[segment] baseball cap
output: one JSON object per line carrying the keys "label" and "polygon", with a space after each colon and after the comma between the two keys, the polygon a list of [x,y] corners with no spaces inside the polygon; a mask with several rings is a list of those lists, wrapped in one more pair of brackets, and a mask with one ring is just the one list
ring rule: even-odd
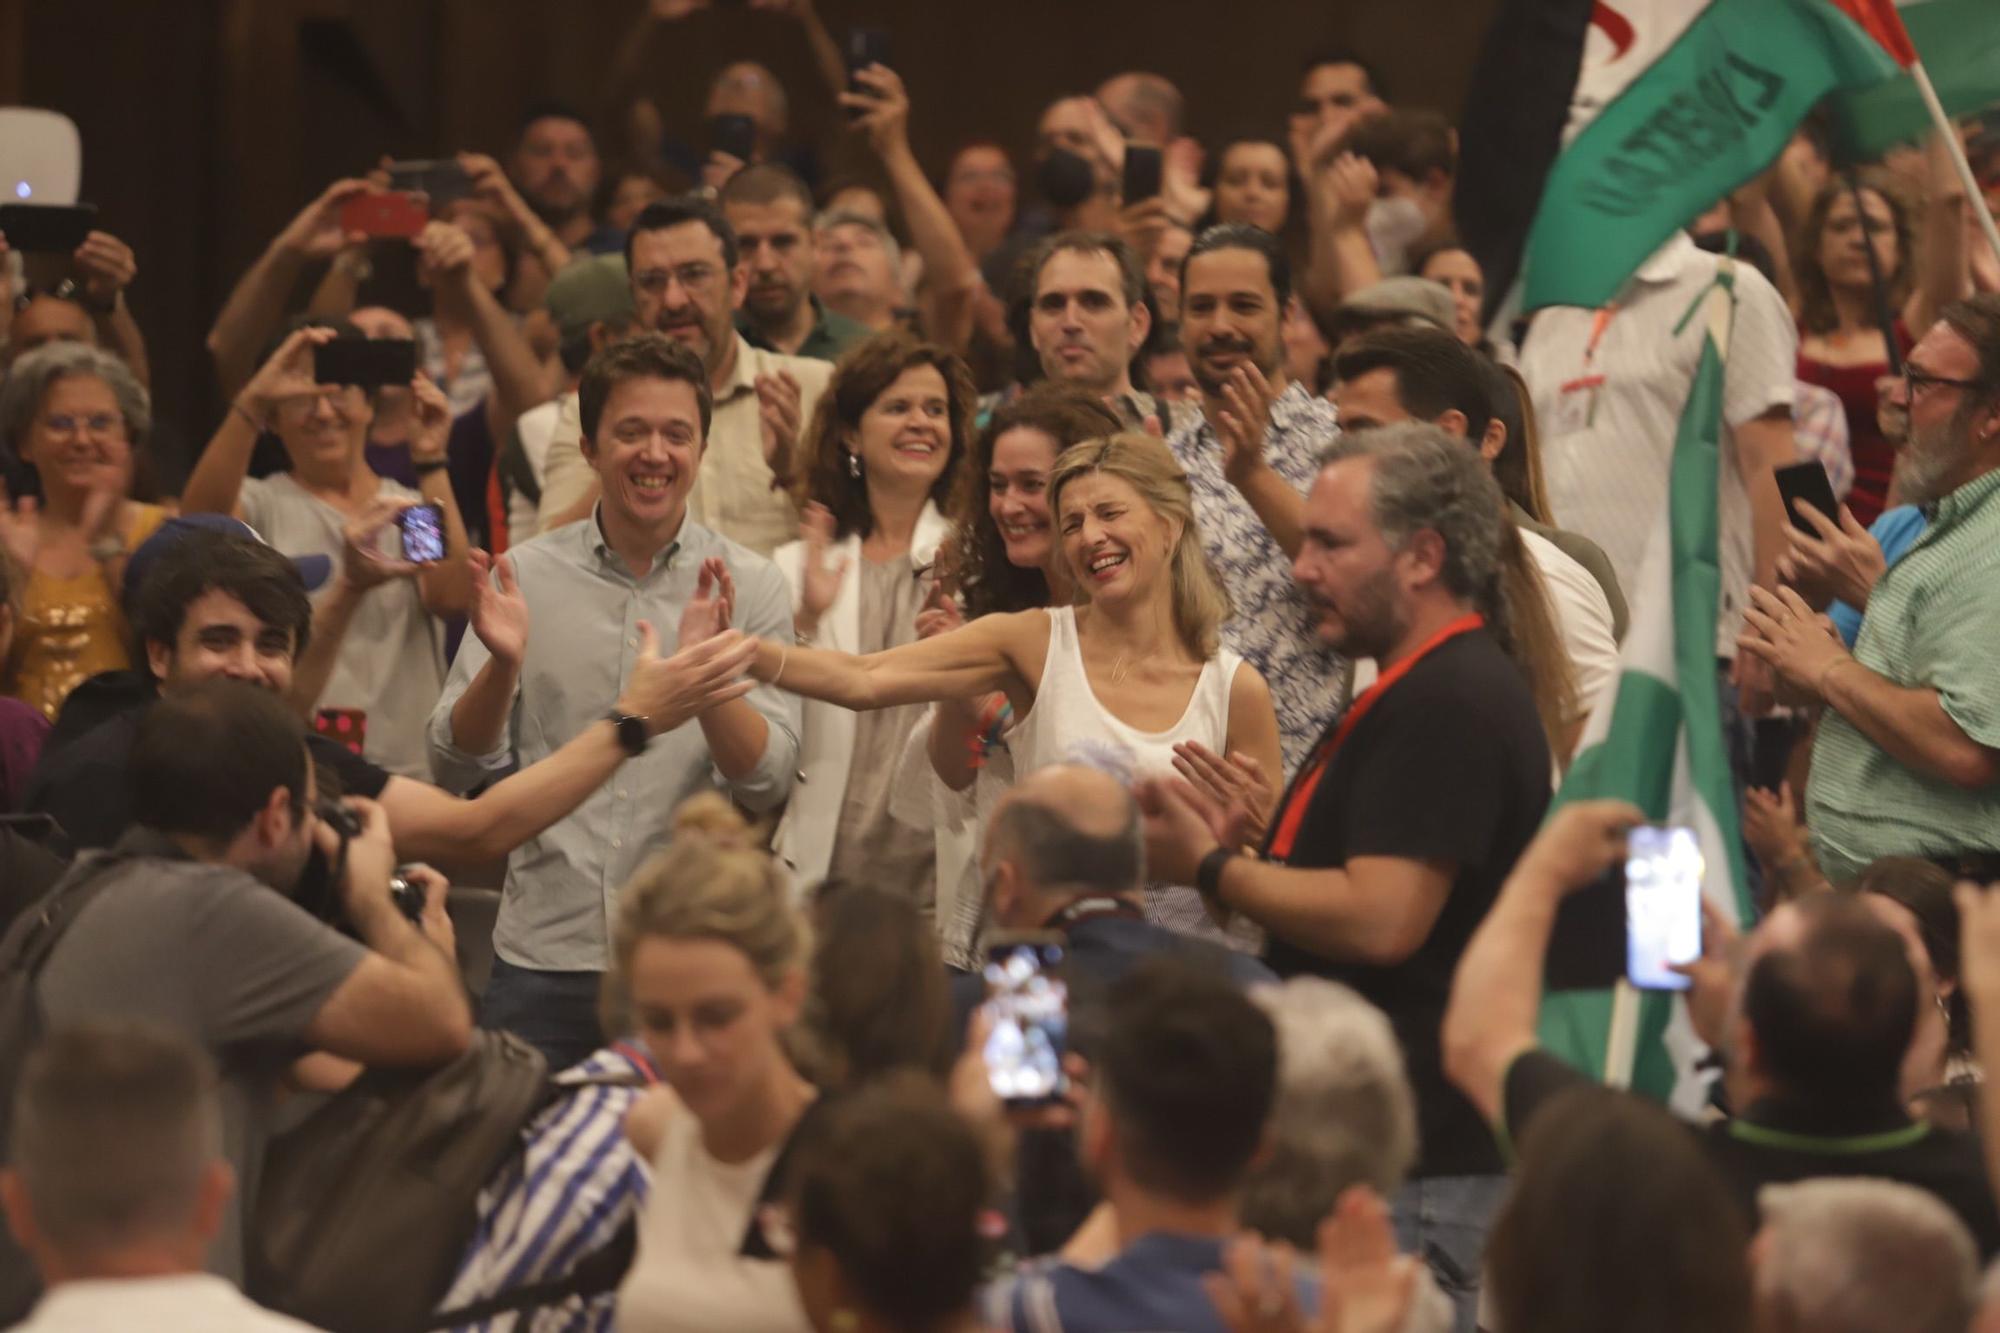
{"label": "baseball cap", "polygon": [[1456,305],[1450,290],[1433,280],[1410,276],[1399,276],[1385,279],[1356,291],[1342,302],[1340,311],[1381,315],[1407,315],[1422,318],[1447,331],[1454,330],[1456,319]]}
{"label": "baseball cap", "polygon": [[[127,561],[122,582],[122,601],[129,605],[158,559],[190,534],[199,531],[211,531],[249,538],[262,544],[269,545],[251,526],[231,516],[213,513],[179,515],[168,520],[132,552]],[[326,583],[333,570],[333,560],[326,555],[310,554],[290,557],[307,591],[314,591]]]}
{"label": "baseball cap", "polygon": [[630,320],[635,312],[625,259],[622,254],[608,254],[575,261],[555,275],[545,293],[544,305],[557,325],[560,338],[566,343],[583,336],[594,322],[610,320]]}

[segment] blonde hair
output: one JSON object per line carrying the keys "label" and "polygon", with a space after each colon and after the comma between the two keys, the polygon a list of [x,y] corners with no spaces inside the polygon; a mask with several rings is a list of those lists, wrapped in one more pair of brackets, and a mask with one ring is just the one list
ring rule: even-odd
{"label": "blonde hair", "polygon": [[[1203,661],[1215,655],[1219,644],[1219,626],[1232,613],[1229,598],[1209,563],[1201,543],[1186,474],[1163,442],[1149,433],[1125,432],[1073,446],[1060,455],[1049,479],[1049,506],[1060,521],[1062,495],[1067,486],[1082,476],[1098,473],[1118,478],[1132,486],[1158,517],[1180,522],[1179,538],[1169,556],[1172,608],[1176,630],[1190,651]],[[1069,570],[1073,585],[1084,587],[1079,570]]]}
{"label": "blonde hair", "polygon": [[810,946],[810,927],[792,905],[786,874],[772,856],[760,846],[754,830],[721,794],[706,791],[688,799],[674,813],[670,844],[645,862],[620,891],[612,933],[611,963],[602,992],[601,1013],[606,1034],[615,1038],[628,1030],[629,967],[639,944],[647,938],[709,939],[728,944],[745,955],[764,986],[774,990],[803,965]]}

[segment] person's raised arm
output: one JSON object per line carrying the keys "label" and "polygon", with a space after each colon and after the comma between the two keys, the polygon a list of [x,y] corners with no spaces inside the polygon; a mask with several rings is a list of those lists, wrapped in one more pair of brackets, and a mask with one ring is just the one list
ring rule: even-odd
{"label": "person's raised arm", "polygon": [[1572,803],[1559,809],[1525,850],[1460,958],[1442,1028],[1441,1040],[1445,1073],[1491,1123],[1501,1120],[1507,1071],[1517,1057],[1535,1047],[1547,950],[1561,900],[1595,881],[1622,855],[1628,832],[1645,818],[1636,807],[1615,800]]}
{"label": "person's raised arm", "polygon": [[181,504],[185,513],[238,513],[241,490],[258,437],[282,401],[319,392],[313,373],[313,349],[335,337],[333,329],[304,327],[288,337],[233,399],[217,430],[201,454],[182,493]]}
{"label": "person's raised arm", "polygon": [[518,587],[511,559],[494,559],[481,550],[468,556],[473,578],[468,610],[469,626],[476,642],[462,643],[459,656],[471,668],[480,654],[485,658],[470,672],[470,681],[449,710],[449,741],[452,749],[470,755],[490,755],[507,747],[510,737],[510,717],[527,645],[529,619],[526,602]]}
{"label": "person's raised arm", "polygon": [[413,502],[378,495],[344,527],[341,564],[330,587],[314,602],[311,640],[295,661],[289,698],[298,711],[310,716],[336,665],[353,614],[366,594],[375,587],[394,578],[415,576],[419,567],[407,561],[391,559],[382,553],[379,542],[388,525]]}
{"label": "person's raised arm", "polygon": [[1266,440],[1278,391],[1257,367],[1247,361],[1232,372],[1222,394],[1228,406],[1220,413],[1215,429],[1223,448],[1223,469],[1226,480],[1241,493],[1287,558],[1296,558],[1303,542],[1304,498],[1294,486],[1268,464]]}
{"label": "person's raised arm", "polygon": [[[767,639],[760,640],[750,672],[755,678],[791,692],[861,711],[907,704],[977,696],[1002,689],[1031,696],[1039,683],[1039,665],[1045,656],[1049,630],[1046,612],[1038,611],[990,615],[939,636],[865,655],[802,646]],[[1022,666],[1032,659],[1033,678]]]}
{"label": "person's raised arm", "polygon": [[[452,927],[444,906],[444,881],[438,877],[428,887],[422,923],[410,923],[390,897],[389,881],[397,863],[386,814],[378,804],[356,799],[347,803],[363,820],[363,832],[348,842],[342,895],[347,917],[370,954],[326,1000],[307,1025],[303,1036],[316,1048],[370,1065],[428,1065],[442,1063],[464,1052],[471,1039],[472,1015],[455,961]],[[323,823],[316,827],[316,841],[330,860],[338,853],[338,836]]]}
{"label": "person's raised arm", "polygon": [[1928,149],[1928,191],[1925,203],[1917,278],[1903,312],[1905,326],[1913,338],[1922,338],[1943,307],[1971,292],[1971,280],[1966,231],[1966,195],[1942,135],[1933,134]]}
{"label": "person's raised arm", "polygon": [[441,390],[420,370],[410,384],[414,401],[415,431],[407,444],[423,501],[440,506],[446,550],[441,560],[422,566],[416,577],[423,606],[433,615],[449,617],[465,614],[472,594],[473,571],[468,561],[469,539],[457,502],[448,467],[447,446],[450,427],[449,404]]}
{"label": "person's raised arm", "polygon": [[1383,275],[1365,226],[1368,209],[1379,191],[1378,172],[1371,161],[1353,154],[1334,154],[1335,144],[1326,141],[1324,127],[1295,145],[1295,153],[1304,154],[1298,168],[1308,183],[1309,261],[1299,289],[1313,311],[1322,318],[1331,318],[1346,297],[1381,280]]}
{"label": "person's raised arm", "polygon": [[903,82],[893,70],[873,64],[854,76],[868,93],[841,92],[838,99],[842,106],[862,113],[857,122],[884,166],[915,249],[924,261],[924,275],[919,294],[927,335],[961,354],[971,341],[974,299],[981,282],[980,268],[940,196],[934,189],[910,147],[908,135],[910,104]]}
{"label": "person's raised arm", "polygon": [[144,338],[126,303],[126,291],[138,272],[132,249],[113,234],[92,230],[73,256],[74,271],[86,309],[91,313],[102,342],[116,353],[143,385],[150,385],[149,363]]}
{"label": "person's raised arm", "polygon": [[216,363],[218,379],[225,394],[234,394],[255,372],[257,353],[281,322],[293,286],[308,264],[331,259],[349,246],[365,243],[366,237],[344,233],[338,224],[341,207],[347,200],[370,189],[367,180],[345,179],[334,182],[285,227],[235,285],[207,336],[207,346]]}

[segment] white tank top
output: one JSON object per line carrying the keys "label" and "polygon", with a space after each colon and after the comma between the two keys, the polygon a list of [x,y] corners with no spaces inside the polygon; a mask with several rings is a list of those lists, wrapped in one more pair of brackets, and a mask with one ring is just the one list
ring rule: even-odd
{"label": "white tank top", "polygon": [[[1175,776],[1173,748],[1181,742],[1198,742],[1220,755],[1227,750],[1230,690],[1242,657],[1223,647],[1206,661],[1186,708],[1171,730],[1148,732],[1121,721],[1101,704],[1089,681],[1081,654],[1074,607],[1047,608],[1051,623],[1047,655],[1035,701],[1007,738],[1017,779],[1050,764],[1079,761],[1121,772],[1123,777]],[[1151,885],[1146,894],[1146,918],[1177,931],[1201,936],[1240,950],[1255,950],[1262,937],[1240,927],[1225,934],[1213,924],[1193,887]]]}

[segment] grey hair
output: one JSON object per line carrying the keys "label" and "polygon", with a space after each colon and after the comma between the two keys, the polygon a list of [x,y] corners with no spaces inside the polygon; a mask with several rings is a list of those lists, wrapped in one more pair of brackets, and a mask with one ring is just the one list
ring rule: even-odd
{"label": "grey hair", "polygon": [[1756,1276],[1761,1301],[1778,1303],[1790,1313],[1794,1325],[1826,1333],[1867,1333],[1892,1327],[1904,1333],[1962,1333],[1978,1308],[1979,1276],[1977,1251],[1964,1223],[1936,1197],[1912,1186],[1878,1179],[1824,1178],[1762,1188],[1757,1194],[1765,1230],[1765,1248]]}
{"label": "grey hair", "polygon": [[1386,1197],[1398,1187],[1417,1156],[1418,1137],[1414,1099],[1397,1039],[1387,1017],[1348,987],[1319,978],[1298,977],[1280,986],[1262,986],[1250,994],[1272,1021],[1278,1036],[1279,1074],[1266,1151],[1248,1176],[1242,1207],[1244,1223],[1260,1233],[1308,1250],[1315,1242],[1317,1227],[1347,1187],[1364,1183]]}
{"label": "grey hair", "polygon": [[865,214],[849,209],[831,209],[822,211],[813,218],[812,230],[815,236],[834,227],[849,225],[861,227],[876,235],[886,249],[891,262],[892,276],[900,287],[902,281],[900,247],[893,234],[885,223]]}
{"label": "grey hair", "polygon": [[95,377],[111,388],[134,449],[143,445],[153,422],[148,393],[122,359],[111,352],[82,343],[55,342],[28,352],[15,361],[0,386],[0,446],[18,458],[19,444],[30,427],[48,389],[63,378]]}
{"label": "grey hair", "polygon": [[1503,635],[1506,623],[1500,579],[1506,522],[1504,496],[1479,453],[1432,423],[1407,422],[1339,435],[1319,456],[1321,469],[1349,459],[1366,458],[1376,462],[1371,487],[1371,511],[1376,524],[1389,547],[1399,550],[1420,530],[1437,532],[1446,547],[1441,577],[1449,591],[1472,602]]}

